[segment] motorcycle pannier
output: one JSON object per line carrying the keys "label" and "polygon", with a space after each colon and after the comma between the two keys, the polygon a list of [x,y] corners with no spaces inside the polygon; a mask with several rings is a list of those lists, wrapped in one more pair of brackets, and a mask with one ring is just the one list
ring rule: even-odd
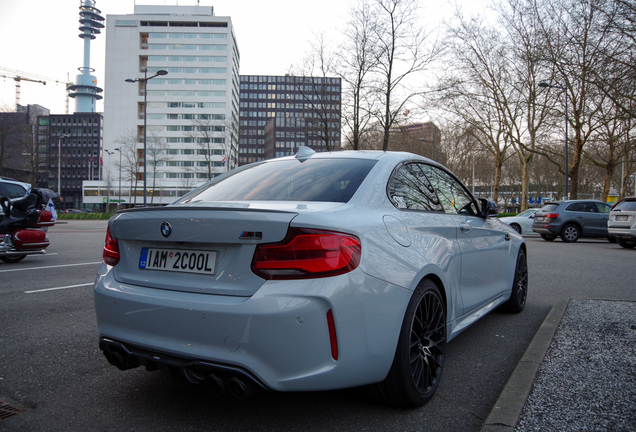
{"label": "motorcycle pannier", "polygon": [[32,249],[37,249],[46,248],[50,243],[46,236],[46,232],[35,229],[19,229],[21,230],[14,231],[12,235],[12,241],[17,250]]}

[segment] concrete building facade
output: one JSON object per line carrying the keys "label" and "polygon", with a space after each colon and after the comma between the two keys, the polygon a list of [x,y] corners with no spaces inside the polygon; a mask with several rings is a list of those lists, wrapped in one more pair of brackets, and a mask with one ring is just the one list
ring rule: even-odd
{"label": "concrete building facade", "polygon": [[145,156],[148,205],[169,203],[194,187],[236,166],[238,157],[239,85],[239,52],[230,17],[215,17],[211,6],[136,6],[132,15],[108,15],[106,22],[106,56],[104,114],[104,149],[108,162],[102,184],[86,183],[84,192],[85,200],[103,202],[121,201],[124,206],[142,204],[144,174],[143,161]]}

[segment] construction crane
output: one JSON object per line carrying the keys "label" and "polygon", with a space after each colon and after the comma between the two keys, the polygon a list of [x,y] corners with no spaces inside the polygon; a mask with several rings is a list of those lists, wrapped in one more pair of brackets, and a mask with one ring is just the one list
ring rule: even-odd
{"label": "construction crane", "polygon": [[[71,83],[68,83],[50,78],[40,76],[16,70],[5,68],[0,66],[0,77],[8,79],[13,79],[16,84],[16,92],[15,96],[16,106],[16,111],[20,103],[21,89],[21,81],[26,81],[44,84],[45,86],[49,80],[50,81],[68,86]],[[68,94],[67,96],[67,114],[68,112]],[[26,75],[33,77],[31,78],[24,75]],[[2,72],[8,73],[8,75]],[[42,79],[35,79],[40,78]]]}

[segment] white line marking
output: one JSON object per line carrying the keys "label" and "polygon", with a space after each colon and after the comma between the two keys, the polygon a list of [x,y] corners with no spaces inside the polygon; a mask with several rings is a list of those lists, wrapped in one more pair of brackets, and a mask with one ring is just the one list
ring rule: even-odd
{"label": "white line marking", "polygon": [[48,266],[36,267],[29,267],[12,269],[4,270],[0,270],[0,273],[8,272],[21,271],[35,270],[46,269],[57,268],[77,266],[102,264],[101,260],[100,262],[80,263],[75,264],[59,265]]}
{"label": "white line marking", "polygon": [[80,287],[91,286],[95,284],[93,283],[87,283],[85,284],[73,285],[62,287],[58,287],[42,289],[38,290],[26,291],[24,293],[28,294],[32,293],[36,293],[48,291],[58,290],[74,288]]}

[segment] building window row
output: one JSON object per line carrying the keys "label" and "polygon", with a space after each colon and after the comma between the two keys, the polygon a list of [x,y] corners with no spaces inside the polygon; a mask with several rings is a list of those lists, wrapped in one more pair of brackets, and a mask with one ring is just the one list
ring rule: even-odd
{"label": "building window row", "polygon": [[340,84],[340,78],[318,77],[313,77],[309,78],[302,76],[293,76],[289,75],[283,76],[267,76],[245,75],[241,75],[240,79],[243,84],[243,82],[258,83],[303,83],[310,79],[314,83]]}
{"label": "building window row", "polygon": [[225,86],[227,81],[226,79],[160,79],[153,79],[152,84],[155,85],[195,85],[199,86],[204,85],[214,85]]}
{"label": "building window row", "polygon": [[188,74],[198,73],[205,74],[227,74],[227,68],[205,68],[183,67],[167,67],[165,68],[155,67],[153,68],[149,68],[149,72],[155,73],[158,69],[164,69],[173,74],[183,73]]}
{"label": "building window row", "polygon": [[149,44],[148,47],[149,50],[173,50],[180,51],[178,50],[191,51],[227,51],[227,45],[212,45],[190,44]]}
{"label": "building window row", "polygon": [[228,61],[226,56],[164,56],[152,55],[148,57],[148,61],[163,62],[203,62],[201,63],[210,62],[220,62],[224,63]]}
{"label": "building window row", "polygon": [[227,39],[227,33],[179,33],[151,32],[147,35],[149,39]]}
{"label": "building window row", "polygon": [[[147,113],[147,119],[158,120],[167,120],[165,119],[172,120],[212,120],[213,114],[165,114]],[[223,105],[221,108],[224,108],[224,103]]]}

